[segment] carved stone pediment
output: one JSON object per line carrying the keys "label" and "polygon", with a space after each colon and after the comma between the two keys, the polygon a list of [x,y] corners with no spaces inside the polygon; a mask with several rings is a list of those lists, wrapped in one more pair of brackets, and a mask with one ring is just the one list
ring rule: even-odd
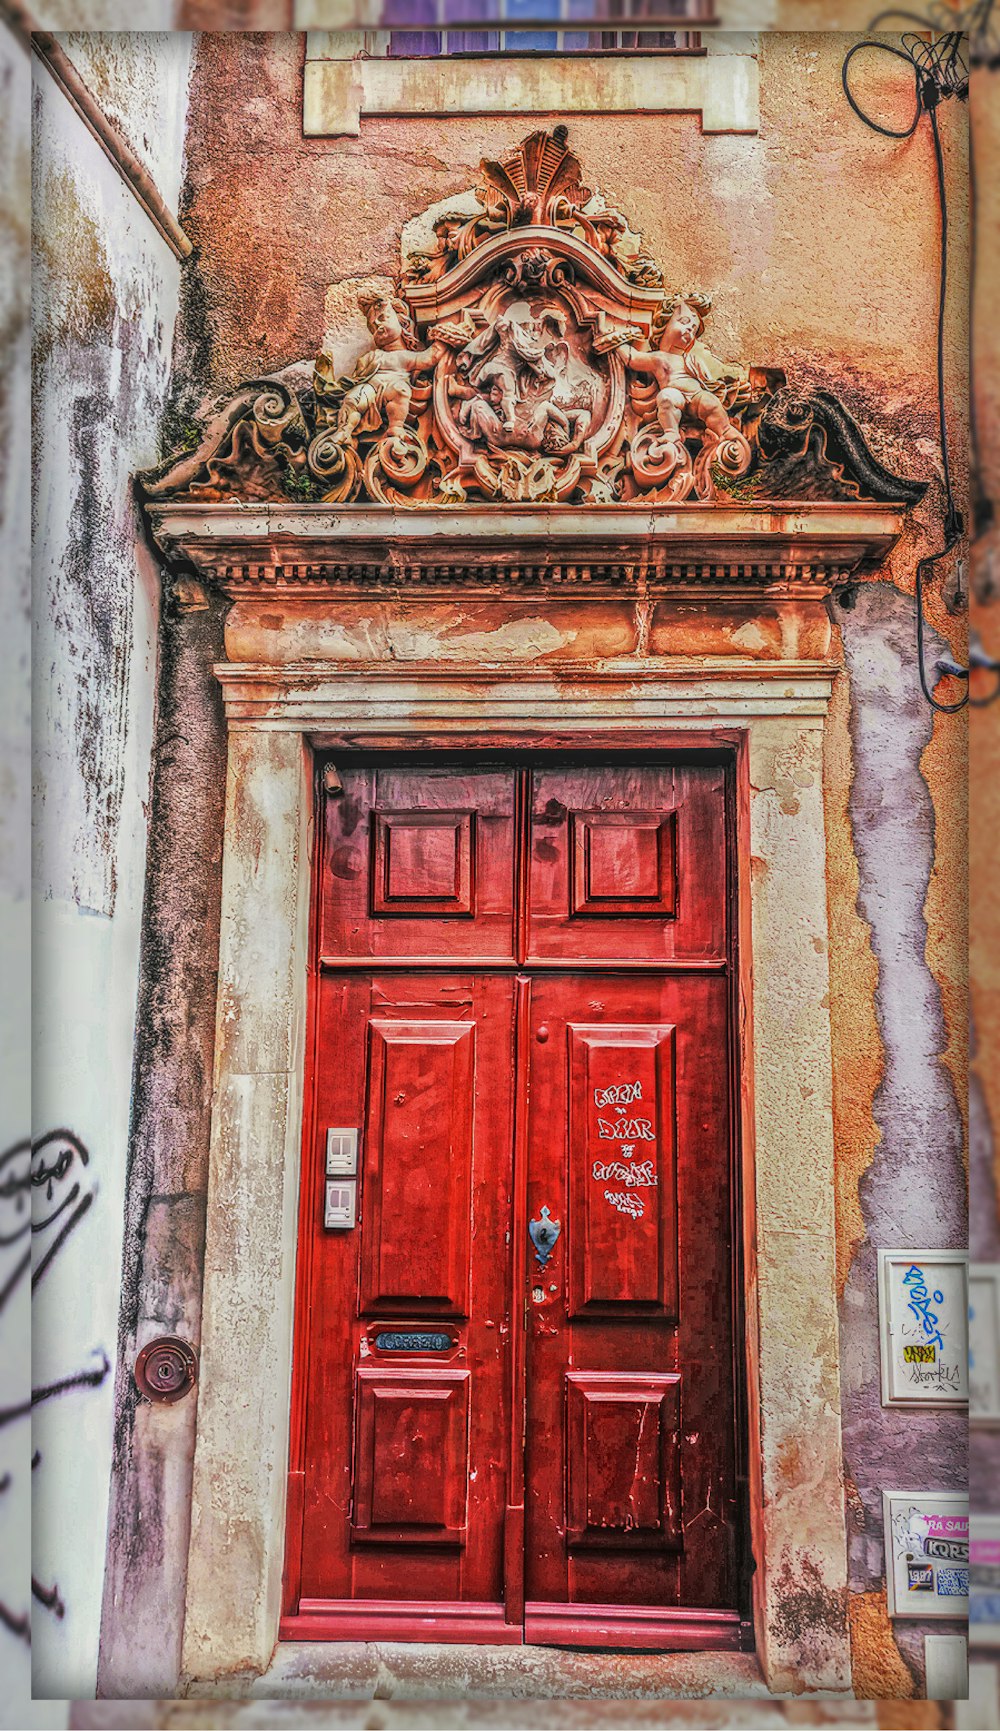
{"label": "carved stone pediment", "polygon": [[[410,289],[409,302],[417,321],[431,332],[453,330],[467,336],[463,345],[451,344],[434,371],[433,427],[441,444],[454,457],[453,488],[486,499],[562,501],[601,490],[587,487],[621,448],[627,396],[625,366],[609,334],[642,326],[634,319],[634,297],[619,273],[575,236],[534,226],[519,230],[516,252],[506,234],[490,240],[436,284]],[[647,327],[661,297],[646,289],[649,306],[640,309]]]}
{"label": "carved stone pediment", "polygon": [[712,299],[701,290],[664,291],[662,274],[617,210],[609,209],[584,185],[564,127],[533,133],[497,161],[482,162],[473,212],[447,211],[433,222],[434,247],[405,257],[394,287],[358,295],[372,341],[349,372],[340,373],[333,353],[246,385],[198,428],[190,449],[141,479],[146,497],[206,503],[277,502],[449,509],[501,504],[613,506],[791,502],[797,499],[915,503],[925,486],[893,475],[875,460],[857,423],[832,393],[790,387],[781,369],[719,358],[705,340]]}

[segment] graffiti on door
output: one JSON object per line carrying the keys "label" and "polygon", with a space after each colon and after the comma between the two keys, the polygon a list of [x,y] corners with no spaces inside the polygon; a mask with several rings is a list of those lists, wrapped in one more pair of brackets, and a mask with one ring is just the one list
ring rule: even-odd
{"label": "graffiti on door", "polygon": [[645,1216],[645,1203],[635,1191],[658,1186],[658,1179],[652,1158],[637,1158],[637,1144],[656,1142],[656,1135],[651,1118],[642,1116],[626,1117],[627,1108],[643,1101],[641,1079],[593,1088],[594,1103],[599,1112],[611,1108],[617,1113],[614,1119],[597,1116],[598,1139],[618,1141],[620,1159],[594,1159],[591,1170],[593,1179],[601,1184],[624,1185],[624,1189],[606,1188],[603,1193],[606,1201],[627,1219],[640,1220]]}
{"label": "graffiti on door", "polygon": [[650,1120],[646,1118],[620,1119],[614,1122],[599,1117],[598,1122],[599,1136],[603,1139],[614,1139],[623,1138],[650,1142],[655,1141],[655,1133]]}
{"label": "graffiti on door", "polygon": [[[623,1183],[629,1188],[657,1186],[658,1181],[652,1161],[648,1159],[643,1161],[631,1161],[626,1165],[621,1161],[593,1162],[592,1175],[597,1180]],[[622,1150],[623,1154],[633,1151],[626,1146]]]}

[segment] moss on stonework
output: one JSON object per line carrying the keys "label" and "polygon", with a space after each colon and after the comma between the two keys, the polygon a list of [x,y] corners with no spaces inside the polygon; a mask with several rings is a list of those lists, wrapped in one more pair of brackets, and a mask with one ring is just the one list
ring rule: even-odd
{"label": "moss on stonework", "polygon": [[183,453],[190,453],[196,451],[203,436],[203,430],[195,420],[181,416],[176,410],[168,409],[162,420],[160,438],[161,454],[164,459]]}
{"label": "moss on stonework", "polygon": [[712,473],[717,493],[724,493],[729,497],[737,501],[744,500],[749,501],[755,498],[759,491],[756,475],[735,477],[717,470]]}
{"label": "moss on stonework", "polygon": [[322,497],[322,487],[308,471],[300,471],[285,467],[281,482],[283,490],[288,497],[299,502],[316,502]]}

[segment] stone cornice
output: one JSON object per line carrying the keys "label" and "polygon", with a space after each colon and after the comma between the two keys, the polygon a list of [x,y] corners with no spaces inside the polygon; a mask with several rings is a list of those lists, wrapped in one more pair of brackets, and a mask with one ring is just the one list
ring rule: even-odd
{"label": "stone cornice", "polygon": [[474,511],[357,506],[174,503],[151,502],[146,507],[155,541],[176,571],[191,573],[233,598],[273,593],[306,595],[459,589],[465,593],[532,588],[584,595],[631,589],[676,593],[808,596],[814,598],[881,565],[901,532],[903,511],[882,505],[801,502],[796,507],[689,503],[664,507],[485,506]]}
{"label": "stone cornice", "polygon": [[49,71],[56,83],[173,253],[181,262],[193,252],[193,243],[164,199],[148,169],[131,148],[117,125],[110,120],[92,94],[80,73],[56,38],[48,31],[36,30],[29,24],[29,39],[32,50]]}

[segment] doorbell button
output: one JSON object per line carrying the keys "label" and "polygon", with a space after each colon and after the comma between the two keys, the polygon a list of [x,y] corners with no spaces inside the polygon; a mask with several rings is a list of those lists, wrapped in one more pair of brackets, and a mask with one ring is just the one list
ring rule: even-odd
{"label": "doorbell button", "polygon": [[329,1229],[352,1229],[356,1222],[356,1181],[327,1180],[325,1184],[324,1213],[324,1226]]}
{"label": "doorbell button", "polygon": [[326,1176],[354,1177],[357,1173],[358,1145],[358,1128],[328,1128],[326,1136]]}

